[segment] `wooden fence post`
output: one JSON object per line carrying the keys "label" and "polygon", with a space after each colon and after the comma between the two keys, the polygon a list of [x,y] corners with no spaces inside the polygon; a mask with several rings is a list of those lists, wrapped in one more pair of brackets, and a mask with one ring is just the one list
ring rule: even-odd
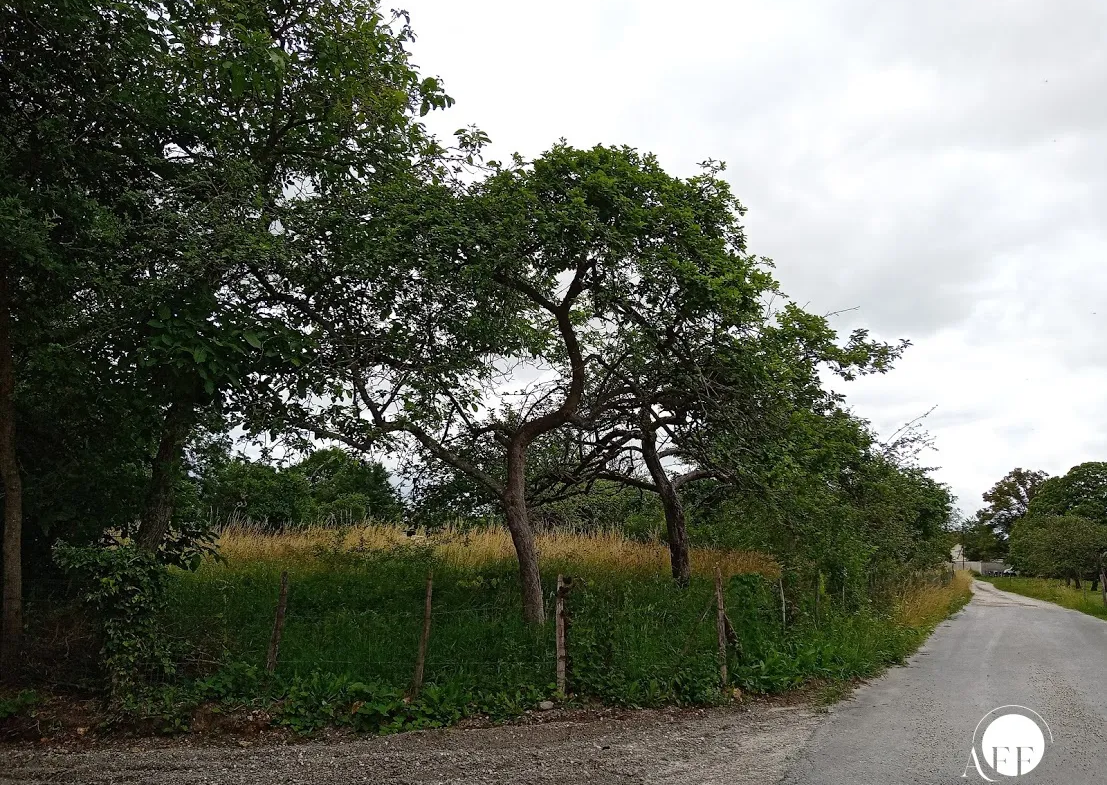
{"label": "wooden fence post", "polygon": [[287,570],[281,572],[279,595],[274,624],[268,650],[266,666],[267,673],[272,674],[276,668],[285,619],[287,604],[289,584],[289,578]]}
{"label": "wooden fence post", "polygon": [[1100,556],[1100,584],[1103,602],[1104,606],[1107,607],[1107,550]]}
{"label": "wooden fence post", "polygon": [[717,633],[720,679],[721,689],[726,690],[728,683],[726,641],[727,643],[726,628],[727,624],[725,611],[722,574],[720,568],[715,566],[715,587],[717,618]]}
{"label": "wooden fence post", "polygon": [[566,598],[571,582],[567,582],[560,572],[557,577],[557,587],[555,597],[555,633],[556,655],[556,687],[560,696],[564,697],[567,693],[567,645],[566,641],[567,625]]}
{"label": "wooden fence post", "polygon": [[433,571],[428,571],[425,598],[424,616],[422,632],[420,639],[410,697],[413,699],[417,697],[423,682],[425,659],[430,635],[431,623],[433,579]]}
{"label": "wooden fence post", "polygon": [[782,576],[778,581],[779,591],[780,591],[782,615],[782,628],[786,628],[787,624],[786,613],[786,606],[785,595],[783,587]]}

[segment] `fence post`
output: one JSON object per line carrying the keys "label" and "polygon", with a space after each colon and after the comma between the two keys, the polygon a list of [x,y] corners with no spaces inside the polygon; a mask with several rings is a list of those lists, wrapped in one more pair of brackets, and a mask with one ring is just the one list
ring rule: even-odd
{"label": "fence post", "polygon": [[289,584],[288,571],[284,570],[281,574],[279,595],[274,624],[268,650],[266,666],[267,673],[273,674],[276,667],[286,614]]}
{"label": "fence post", "polygon": [[417,697],[423,682],[425,659],[430,635],[431,623],[433,581],[433,571],[429,571],[427,578],[423,625],[420,640],[410,696],[413,699]]}
{"label": "fence post", "polygon": [[1103,602],[1104,606],[1107,607],[1107,551],[1104,551],[1100,557],[1100,584]]}
{"label": "fence post", "polygon": [[726,620],[724,600],[722,574],[720,568],[716,564],[715,571],[715,587],[717,618],[717,634],[720,680],[721,689],[726,690],[728,683],[726,641]]}
{"label": "fence post", "polygon": [[555,634],[556,656],[556,687],[559,694],[563,697],[567,694],[567,644],[566,640],[567,626],[566,598],[571,581],[567,582],[560,572],[557,577],[557,587],[555,597]]}
{"label": "fence post", "polygon": [[782,575],[778,580],[778,585],[781,599],[782,619],[782,628],[786,628],[787,624],[786,617],[786,604],[782,578]]}

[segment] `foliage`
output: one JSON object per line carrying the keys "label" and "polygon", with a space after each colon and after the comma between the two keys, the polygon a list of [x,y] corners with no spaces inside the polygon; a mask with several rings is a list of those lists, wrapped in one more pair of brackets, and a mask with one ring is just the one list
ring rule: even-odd
{"label": "foliage", "polygon": [[213,467],[198,479],[201,485],[197,506],[221,523],[231,520],[267,527],[297,526],[325,522],[352,524],[371,518],[384,521],[396,519],[403,509],[386,471],[379,463],[363,461],[339,449],[332,448],[315,451],[299,462],[285,467],[279,467],[243,458],[224,461]]}
{"label": "foliage", "polygon": [[[1027,512],[1036,495],[1048,478],[1045,472],[1015,468],[992,486],[982,497],[988,506],[979,511],[977,517],[980,523],[999,531],[1004,539],[1009,537],[1014,526]],[[1066,514],[1060,512],[1050,514]]]}
{"label": "foliage", "polygon": [[1031,516],[1024,518],[1015,525],[1010,542],[1010,557],[1013,564],[1030,575],[1075,579],[1079,586],[1080,579],[1086,576],[1098,577],[1107,547],[1107,526],[1075,515],[1055,516]]}
{"label": "foliage", "polygon": [[972,519],[964,523],[959,539],[966,559],[974,561],[993,561],[1007,554],[1008,550],[1008,543],[997,534],[996,526],[979,514]]}
{"label": "foliage", "polygon": [[[333,724],[373,732],[436,727],[477,713],[505,720],[553,696],[553,628],[528,626],[512,610],[518,577],[510,560],[487,559],[464,566],[410,546],[381,551],[317,550],[312,558],[266,557],[205,565],[198,573],[176,573],[171,581],[173,635],[226,664],[216,672],[134,692],[129,708],[132,714],[159,718],[166,730],[184,730],[196,705],[215,702],[223,712],[241,707],[266,709],[275,723],[306,734]],[[570,595],[570,690],[573,701],[599,700],[614,705],[711,704],[724,699],[718,683],[712,578],[695,576],[687,591],[668,581],[663,557],[651,575],[621,572],[617,566],[598,566],[576,575]],[[807,601],[786,626],[781,624],[778,585],[755,574],[735,574],[726,581],[726,603],[740,641],[729,653],[733,685],[754,693],[780,692],[814,679],[835,680],[868,676],[908,655],[937,622],[969,596],[963,584],[928,580],[907,584],[889,609],[852,608],[826,596],[817,617]],[[406,700],[420,627],[423,585],[428,567],[435,571],[434,617],[426,670],[428,682],[417,701]],[[288,568],[292,587],[278,671],[271,679],[261,670],[279,572]],[[568,563],[553,562],[550,568],[567,569]]]}
{"label": "foliage", "polygon": [[[8,3],[0,11],[0,248],[11,291],[19,445],[32,552],[69,570],[102,625],[105,665],[122,699],[174,708],[181,683],[149,696],[138,687],[145,674],[171,676],[179,663],[169,641],[201,636],[213,660],[247,661],[268,634],[272,564],[223,570],[213,556],[212,520],[232,517],[265,527],[397,519],[405,508],[378,458],[401,468],[421,523],[493,514],[510,529],[519,575],[502,559],[475,573],[425,547],[420,556],[332,553],[296,577],[296,602],[317,608],[330,629],[289,628],[285,651],[309,664],[274,683],[291,724],[310,725],[327,706],[358,705],[356,721],[385,728],[451,720],[474,705],[506,712],[548,692],[548,641],[501,613],[510,589],[521,591],[526,619],[541,621],[552,582],[539,573],[538,529],[619,530],[645,542],[666,522],[669,543],[683,539],[683,497],[694,542],[756,548],[785,566],[777,589],[794,624],[776,631],[773,585],[739,578],[727,588],[752,616],[734,672],[745,687],[779,690],[814,675],[860,674],[903,649],[906,632],[891,620],[891,585],[940,561],[950,492],[907,458],[915,436],[885,445],[823,385],[827,370],[844,378],[887,370],[907,344],[881,344],[862,329],[841,340],[826,320],[781,299],[770,261],[748,251],[740,204],[713,161],[694,177],[673,176],[651,155],[629,147],[556,144],[535,160],[482,161],[487,135],[463,128],[450,149],[429,134],[420,117],[453,103],[436,77],[423,77],[409,60],[413,33],[405,12],[384,13],[376,0],[164,1]],[[677,631],[706,591],[701,568],[687,593],[663,580],[635,586],[625,576],[598,574],[579,590],[579,687],[586,695],[634,705],[712,700],[710,650],[678,658]],[[390,644],[408,639],[410,620],[363,619],[363,608],[407,607],[430,565],[442,576],[445,602],[489,601],[497,621],[443,622],[436,639],[462,651],[497,652],[498,661],[429,686],[422,703],[396,705],[404,670],[330,675],[318,669],[327,641],[361,663],[369,654],[350,629],[372,629]],[[294,450],[341,443],[283,467],[227,456],[238,427]],[[1107,520],[1107,507],[1074,475],[1075,501],[1062,511]],[[165,633],[182,607],[210,600],[202,629]],[[1033,503],[1054,504],[1069,491],[1047,482]],[[555,565],[570,573],[596,561],[567,558]],[[486,698],[472,698],[477,678],[494,685]],[[667,482],[677,468],[701,487]],[[667,483],[678,492],[642,498]]]}
{"label": "foliage", "polygon": [[1087,462],[1074,467],[1064,476],[1050,478],[1043,483],[1028,508],[1028,516],[1064,516],[1073,515],[1083,517],[1101,524],[1107,524],[1107,462]]}
{"label": "foliage", "polygon": [[10,697],[0,697],[0,721],[21,715],[33,709],[40,701],[39,695],[33,690],[22,690]]}
{"label": "foliage", "polygon": [[167,572],[156,556],[129,543],[118,543],[111,547],[79,547],[58,543],[54,550],[56,562],[81,582],[80,596],[96,615],[103,639],[102,663],[110,678],[114,697],[122,698],[152,676],[165,677],[175,673],[177,660],[175,651],[166,637],[161,622],[167,606]]}

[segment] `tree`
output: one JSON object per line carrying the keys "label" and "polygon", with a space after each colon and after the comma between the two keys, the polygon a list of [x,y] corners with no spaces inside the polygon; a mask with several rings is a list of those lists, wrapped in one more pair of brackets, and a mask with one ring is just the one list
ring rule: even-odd
{"label": "tree", "polygon": [[156,32],[143,4],[123,2],[107,5],[80,1],[63,3],[8,3],[0,11],[0,423],[0,464],[5,494],[3,630],[0,640],[0,669],[10,675],[20,648],[22,596],[23,483],[20,474],[16,425],[26,357],[82,316],[93,281],[111,276],[117,266],[114,255],[133,213],[131,194],[147,185],[153,174],[145,164],[162,153],[159,141],[151,132],[150,115],[157,111],[161,49]]}
{"label": "tree", "polygon": [[175,40],[172,99],[186,109],[186,128],[176,129],[170,154],[177,173],[172,189],[158,198],[173,210],[173,242],[161,264],[184,272],[167,304],[144,323],[153,330],[141,342],[164,406],[164,422],[148,495],[136,539],[145,548],[157,548],[171,520],[172,492],[186,441],[202,411],[237,396],[248,378],[275,372],[277,364],[301,364],[304,336],[282,321],[261,316],[244,277],[293,254],[311,254],[314,233],[332,230],[334,221],[358,221],[357,214],[342,215],[348,192],[397,175],[438,150],[415,116],[451,104],[436,78],[422,78],[409,63],[406,47],[413,35],[402,12],[386,22],[376,2],[300,0],[277,4],[197,2],[165,5],[164,13]]}
{"label": "tree", "polygon": [[1101,524],[1107,524],[1107,462],[1086,462],[1074,467],[1064,476],[1050,478],[1043,482],[1034,498],[1029,505],[1027,515],[1036,517],[1073,515],[1086,518]]}
{"label": "tree", "polygon": [[681,489],[708,479],[749,487],[764,487],[755,455],[761,445],[783,442],[790,421],[799,411],[821,411],[835,399],[824,389],[818,372],[828,367],[848,379],[859,373],[884,372],[904,348],[869,341],[864,331],[855,332],[843,347],[823,317],[812,316],[791,303],[770,315],[750,293],[779,295],[771,279],[761,278],[762,289],[750,288],[745,296],[717,281],[709,307],[672,303],[659,319],[629,318],[620,331],[623,338],[604,367],[604,378],[610,389],[592,394],[583,432],[587,459],[567,477],[576,482],[593,475],[657,493],[664,511],[673,578],[686,585],[690,576],[687,527]]}
{"label": "tree", "polygon": [[[342,378],[347,387],[331,395],[333,405],[305,409],[297,421],[310,432],[367,450],[405,434],[424,460],[440,462],[466,477],[485,500],[495,503],[512,535],[520,566],[524,616],[535,623],[545,618],[538,561],[528,508],[544,501],[529,459],[550,449],[557,432],[579,419],[591,374],[604,374],[602,362],[610,332],[631,317],[661,321],[674,302],[699,300],[707,311],[726,296],[752,299],[762,288],[748,261],[734,252],[732,203],[724,184],[699,178],[684,180],[667,175],[653,158],[627,148],[572,149],[562,143],[529,165],[519,160],[473,184],[413,183],[407,194],[393,192],[359,212],[366,217],[361,235],[331,238],[318,266],[297,271],[312,283],[309,297],[302,293],[287,305],[321,332],[328,378]],[[521,371],[540,378],[537,383],[519,385]],[[327,291],[330,280],[342,285]]]}
{"label": "tree", "polygon": [[1011,535],[1010,554],[1012,562],[1027,572],[1040,576],[1062,578],[1075,581],[1076,587],[1080,588],[1081,577],[1089,577],[1098,582],[1102,565],[1102,555],[1107,549],[1107,527],[1089,519],[1075,515],[1026,516],[1015,527]]}
{"label": "tree", "polygon": [[983,494],[983,499],[988,505],[977,514],[977,520],[1001,533],[1004,539],[1009,537],[1014,526],[1027,512],[1033,499],[1048,477],[1046,472],[1015,468],[993,485],[991,489]]}
{"label": "tree", "polygon": [[985,519],[979,513],[966,522],[962,534],[962,544],[965,558],[974,561],[991,561],[1005,554],[1005,543],[1000,540],[995,528],[990,521]]}

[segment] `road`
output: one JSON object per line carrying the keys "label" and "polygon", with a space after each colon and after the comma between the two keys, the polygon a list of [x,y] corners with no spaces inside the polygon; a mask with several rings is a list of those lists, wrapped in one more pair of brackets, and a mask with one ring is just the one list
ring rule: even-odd
{"label": "road", "polygon": [[[852,700],[841,704],[816,729],[783,781],[788,785],[888,785],[892,783],[931,785],[962,783],[976,724],[992,709],[1013,703],[1038,711],[1053,731],[1054,742],[1034,771],[1007,782],[1085,785],[1107,781],[1107,622],[1048,603],[997,590],[990,584],[976,581],[974,599],[960,614],[942,624],[905,668],[897,668],[855,692]],[[982,781],[975,769],[970,769],[968,781]],[[1003,779],[984,768],[992,779]]]}
{"label": "road", "polygon": [[[1107,783],[1107,622],[977,583],[974,599],[960,614],[942,624],[906,667],[893,669],[823,715],[805,706],[748,705],[738,708],[690,711],[611,712],[598,719],[560,718],[538,724],[463,730],[457,729],[375,738],[339,738],[303,744],[248,741],[145,740],[78,750],[0,747],[0,784],[41,782],[104,785],[119,783],[170,785],[332,785],[363,782],[393,785],[545,783],[708,785],[870,785],[962,783],[975,725],[991,709],[1012,703],[1034,708],[1050,724],[1055,742],[1033,773],[1007,782],[1076,785]],[[970,768],[968,782],[981,781]]]}

